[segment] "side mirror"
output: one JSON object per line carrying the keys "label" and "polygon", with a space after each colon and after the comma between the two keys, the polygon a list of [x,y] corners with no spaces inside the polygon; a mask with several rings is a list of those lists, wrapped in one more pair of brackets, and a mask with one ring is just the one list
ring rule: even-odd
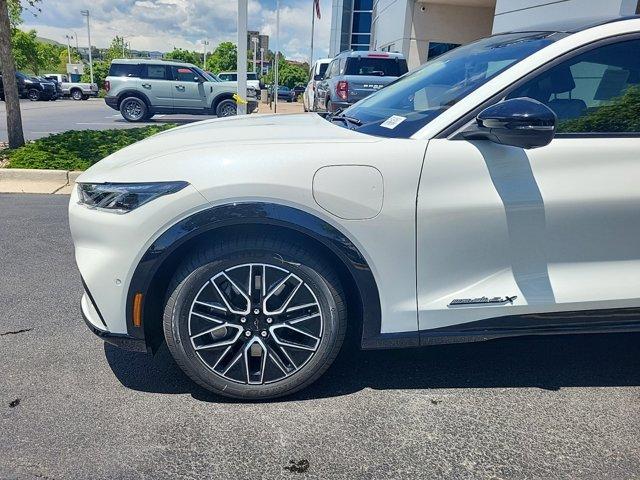
{"label": "side mirror", "polygon": [[492,141],[496,143],[528,149],[539,148],[547,145],[551,142],[555,135],[557,124],[557,115],[545,105],[533,99],[525,97],[506,100],[488,107],[477,115],[476,124],[461,133],[462,137],[466,139],[483,139]]}
{"label": "side mirror", "polygon": [[195,76],[194,79],[195,82],[200,83],[204,83],[204,79],[199,76]]}

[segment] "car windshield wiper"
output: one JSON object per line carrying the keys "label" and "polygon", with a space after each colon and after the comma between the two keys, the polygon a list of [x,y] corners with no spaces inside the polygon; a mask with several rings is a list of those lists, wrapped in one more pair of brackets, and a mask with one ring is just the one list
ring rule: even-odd
{"label": "car windshield wiper", "polygon": [[358,126],[364,125],[363,124],[363,122],[357,118],[348,116],[347,116],[343,114],[339,115],[335,115],[330,118],[330,121],[339,120],[341,120],[347,124],[352,124]]}

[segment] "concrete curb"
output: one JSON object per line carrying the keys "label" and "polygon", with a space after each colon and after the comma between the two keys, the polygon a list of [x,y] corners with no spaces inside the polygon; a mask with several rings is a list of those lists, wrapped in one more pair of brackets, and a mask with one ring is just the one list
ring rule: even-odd
{"label": "concrete curb", "polygon": [[82,172],[75,171],[57,170],[21,169],[0,169],[0,193],[42,193],[69,194],[74,183],[77,178]]}

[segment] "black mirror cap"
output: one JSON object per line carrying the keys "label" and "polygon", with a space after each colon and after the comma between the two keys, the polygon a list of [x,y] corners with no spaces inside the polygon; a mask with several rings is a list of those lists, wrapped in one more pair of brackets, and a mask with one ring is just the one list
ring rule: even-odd
{"label": "black mirror cap", "polygon": [[487,139],[496,143],[528,149],[538,148],[548,145],[554,138],[557,126],[557,116],[551,109],[539,101],[526,97],[521,97],[507,100],[490,106],[478,114],[476,118],[476,126],[464,135],[466,139]]}

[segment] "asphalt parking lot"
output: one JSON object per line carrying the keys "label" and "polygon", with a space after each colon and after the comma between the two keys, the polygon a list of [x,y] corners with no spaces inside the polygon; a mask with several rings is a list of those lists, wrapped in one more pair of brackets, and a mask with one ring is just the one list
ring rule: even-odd
{"label": "asphalt parking lot", "polygon": [[[216,116],[179,115],[156,115],[149,122],[131,123],[125,121],[119,113],[106,105],[103,99],[93,98],[86,101],[75,101],[68,99],[63,99],[52,102],[21,100],[21,108],[25,138],[31,140],[70,130],[100,130],[116,128],[130,128],[153,124],[172,123],[182,124],[212,118]],[[0,142],[7,142],[6,110],[4,102],[0,102]]]}
{"label": "asphalt parking lot", "polygon": [[363,351],[348,347],[329,371],[312,387],[280,402],[242,403],[217,398],[196,386],[179,371],[164,348],[154,357],[121,351],[104,344],[86,329],[79,312],[81,285],[74,263],[66,216],[67,196],[0,195],[0,457],[0,479],[125,479],[346,478],[350,479],[415,478],[640,478],[640,335],[626,334],[513,339],[399,351]]}

